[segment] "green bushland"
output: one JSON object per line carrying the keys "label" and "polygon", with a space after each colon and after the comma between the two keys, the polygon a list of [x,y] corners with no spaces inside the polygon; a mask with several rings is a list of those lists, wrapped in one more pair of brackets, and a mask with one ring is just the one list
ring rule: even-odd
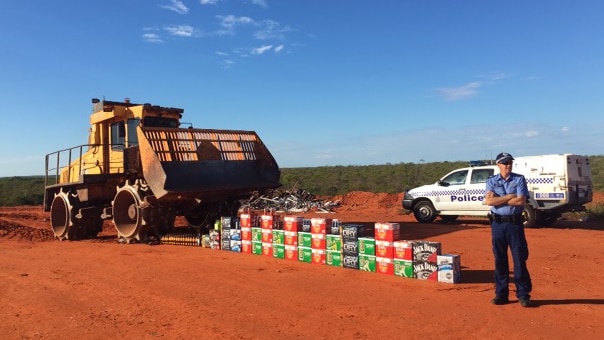
{"label": "green bushland", "polygon": [[[399,193],[411,188],[426,184],[433,183],[450,171],[462,167],[467,166],[467,162],[458,161],[452,162],[446,161],[442,162],[420,163],[404,163],[377,165],[322,166],[318,167],[290,168],[281,168],[281,177],[282,189],[289,190],[304,189],[314,194],[324,196],[331,196],[356,191]],[[0,178],[0,206],[29,205],[39,205],[43,203],[44,183],[44,176],[31,176],[29,177],[8,177]],[[589,156],[591,167],[594,191],[604,191],[604,155]],[[604,210],[604,206],[599,208]]]}

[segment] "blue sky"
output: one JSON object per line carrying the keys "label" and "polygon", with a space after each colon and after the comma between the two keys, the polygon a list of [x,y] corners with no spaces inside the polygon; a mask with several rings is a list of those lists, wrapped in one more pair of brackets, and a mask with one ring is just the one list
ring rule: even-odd
{"label": "blue sky", "polygon": [[278,0],[119,0],[85,1],[9,0],[0,2],[0,116],[0,177],[44,174],[44,154],[86,143],[92,97],[119,100],[185,108],[183,120],[197,127],[255,130],[267,145],[281,167],[295,167],[470,160],[491,158],[503,150],[518,156],[552,153],[604,154],[604,103],[602,82],[604,78],[604,1],[534,1]]}

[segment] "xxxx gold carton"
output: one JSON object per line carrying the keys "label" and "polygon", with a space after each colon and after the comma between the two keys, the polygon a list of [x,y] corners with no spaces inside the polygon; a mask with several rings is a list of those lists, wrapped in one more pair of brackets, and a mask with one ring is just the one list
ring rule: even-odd
{"label": "xxxx gold carton", "polygon": [[297,250],[298,258],[299,261],[302,262],[311,263],[312,261],[312,248],[310,247],[299,246]]}
{"label": "xxxx gold carton", "polygon": [[309,247],[309,249],[312,245],[312,234],[309,232],[298,232],[298,246],[303,247]]}
{"label": "xxxx gold carton", "polygon": [[262,246],[262,242],[258,241],[251,241],[251,253],[257,255],[261,255],[262,253],[263,248]]}
{"label": "xxxx gold carton", "polygon": [[250,240],[242,240],[241,243],[241,252],[244,253],[252,253],[252,241]]}
{"label": "xxxx gold carton", "polygon": [[250,227],[241,227],[240,231],[241,239],[242,240],[247,240],[251,241],[252,240],[251,229]]}
{"label": "xxxx gold carton", "polygon": [[324,234],[320,234],[312,233],[311,236],[311,247],[314,249],[320,249],[325,250],[326,248],[326,235]]}
{"label": "xxxx gold carton", "polygon": [[377,271],[376,270],[376,257],[373,255],[360,255],[358,256],[359,260],[359,270],[373,272]]}
{"label": "xxxx gold carton", "polygon": [[316,234],[326,234],[327,229],[328,225],[331,229],[332,223],[333,225],[332,219],[328,218],[311,218],[311,233]]}
{"label": "xxxx gold carton", "polygon": [[342,255],[340,251],[336,250],[326,250],[326,263],[327,265],[336,266],[341,266],[342,262]]}
{"label": "xxxx gold carton", "polygon": [[375,239],[381,241],[385,241],[392,242],[396,241],[400,239],[400,225],[397,223],[383,223],[377,222],[379,223],[375,223]]}
{"label": "xxxx gold carton", "polygon": [[285,245],[277,244],[273,244],[272,247],[272,254],[274,258],[278,258],[282,259],[285,258]]}
{"label": "xxxx gold carton", "polygon": [[375,243],[375,254],[377,257],[388,258],[393,258],[394,256],[394,249],[393,242],[380,240],[376,240]]}
{"label": "xxxx gold carton", "polygon": [[374,238],[370,237],[359,237],[358,240],[358,253],[362,255],[376,255],[376,242]]}
{"label": "xxxx gold carton", "polygon": [[262,242],[262,255],[268,256],[272,256],[273,254],[273,244],[269,242]]}
{"label": "xxxx gold carton", "polygon": [[331,234],[327,234],[325,238],[326,240],[326,250],[331,251],[341,251],[341,237],[338,235]]}
{"label": "xxxx gold carton", "polygon": [[393,260],[393,273],[395,276],[399,276],[409,278],[414,278],[414,275],[413,262],[409,260],[405,260],[396,258],[394,259]]}

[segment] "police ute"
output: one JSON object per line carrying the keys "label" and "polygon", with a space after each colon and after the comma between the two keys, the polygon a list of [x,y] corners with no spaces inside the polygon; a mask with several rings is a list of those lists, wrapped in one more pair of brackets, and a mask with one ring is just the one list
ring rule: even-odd
{"label": "police ute", "polygon": [[[522,215],[525,227],[546,226],[553,224],[564,212],[575,211],[585,211],[584,205],[592,200],[593,191],[590,165],[588,157],[571,154],[551,154],[547,155],[516,157],[514,161],[512,171],[525,176],[529,193]],[[438,217],[447,222],[455,221],[460,216],[487,216],[490,208],[484,200],[486,179],[499,173],[498,165],[479,162],[471,162],[468,167],[452,171],[433,184],[419,187],[405,191],[402,203],[403,208],[413,213],[417,221],[427,223],[433,222]]]}

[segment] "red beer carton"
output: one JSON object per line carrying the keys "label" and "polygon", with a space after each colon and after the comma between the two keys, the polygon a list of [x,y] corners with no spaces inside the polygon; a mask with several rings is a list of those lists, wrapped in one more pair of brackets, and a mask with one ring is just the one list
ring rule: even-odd
{"label": "red beer carton", "polygon": [[285,245],[284,250],[284,258],[290,260],[298,260],[297,251],[297,246],[293,245]]}
{"label": "red beer carton", "polygon": [[395,241],[393,242],[394,250],[394,258],[408,261],[412,261],[413,259],[413,248],[412,250],[413,241],[402,240],[400,241]]}
{"label": "red beer carton", "polygon": [[283,229],[286,231],[295,232],[300,231],[302,230],[304,218],[300,216],[284,216],[283,221]]}
{"label": "red beer carton", "polygon": [[377,240],[393,242],[400,239],[400,225],[397,223],[383,223],[377,222],[379,223],[375,223],[375,238],[377,242]]}
{"label": "red beer carton", "polygon": [[240,213],[239,222],[241,228],[246,227],[250,228],[259,226],[257,224],[258,221],[257,218],[258,218],[256,214],[254,213],[242,213],[241,215]]}
{"label": "red beer carton", "polygon": [[333,224],[332,219],[326,218],[312,218],[311,221],[311,233],[318,234],[326,234],[327,226],[331,228],[332,224]]}
{"label": "red beer carton", "polygon": [[251,231],[251,227],[241,227],[241,240],[250,240],[251,242],[252,238]]}
{"label": "red beer carton", "polygon": [[311,248],[316,249],[321,249],[325,250],[326,248],[326,235],[324,234],[316,234],[312,233],[311,236]]}
{"label": "red beer carton", "polygon": [[326,262],[326,250],[324,249],[313,249],[311,250],[312,254],[312,263],[315,264],[325,264]]}
{"label": "red beer carton", "polygon": [[241,243],[241,252],[244,253],[251,253],[252,251],[252,241],[250,240],[242,240]]}
{"label": "red beer carton", "polygon": [[375,240],[375,253],[376,257],[387,258],[393,259],[394,255],[394,249],[393,242],[379,240]]}
{"label": "red beer carton", "polygon": [[273,249],[272,251],[273,245],[274,244],[266,242],[262,242],[262,254],[268,256],[272,256],[273,254]]}
{"label": "red beer carton", "polygon": [[298,238],[297,232],[293,231],[284,231],[284,244],[287,245],[291,245],[296,246],[297,244],[297,236]]}
{"label": "red beer carton", "polygon": [[393,259],[391,258],[381,257],[377,257],[376,255],[376,272],[384,274],[393,275],[394,270]]}
{"label": "red beer carton", "polygon": [[273,241],[272,229],[262,229],[261,232],[261,241],[264,243],[272,243]]}
{"label": "red beer carton", "polygon": [[263,229],[272,229],[273,227],[274,220],[275,216],[273,215],[261,215],[260,218],[260,227]]}

